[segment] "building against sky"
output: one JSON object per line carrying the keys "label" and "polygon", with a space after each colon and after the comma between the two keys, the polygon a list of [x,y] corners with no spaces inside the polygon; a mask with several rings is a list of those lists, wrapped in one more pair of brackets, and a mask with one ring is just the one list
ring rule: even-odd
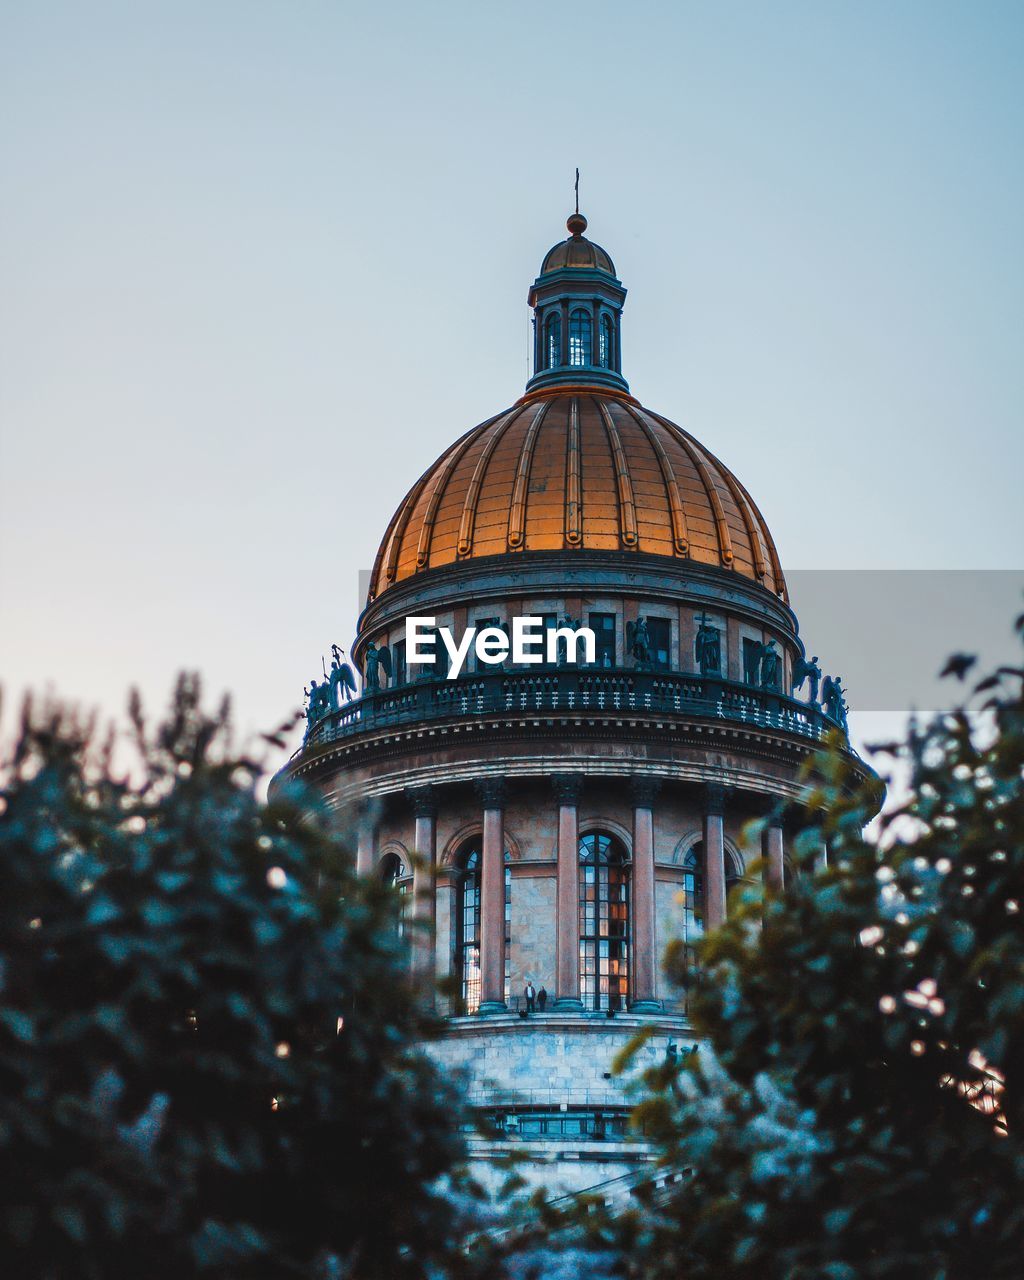
{"label": "building against sky", "polygon": [[[567,220],[568,237],[550,249],[528,294],[533,313],[533,371],[521,400],[458,438],[412,486],[384,531],[352,656],[364,675],[362,695],[350,700],[339,677],[319,712],[312,708],[304,744],[282,773],[313,783],[358,832],[358,870],[393,884],[420,923],[411,933],[410,964],[448,981],[441,1058],[469,1071],[472,1103],[494,1119],[505,1137],[477,1145],[484,1162],[510,1144],[525,1143],[547,1185],[577,1190],[631,1175],[650,1153],[627,1129],[628,1099],[612,1071],[613,1058],[642,1024],[655,1024],[647,1062],[687,1043],[686,992],[668,984],[659,960],[673,937],[690,943],[725,916],[728,890],[763,853],[769,888],[781,892],[787,873],[787,824],[800,798],[799,768],[827,731],[847,729],[841,697],[819,670],[801,682],[806,656],[770,530],[742,481],[693,437],[631,396],[620,358],[625,289],[607,252],[585,236],[587,220],[577,212]],[[517,615],[593,630],[594,662],[575,666],[561,647],[544,664],[487,666],[472,657],[453,680],[445,656],[426,667],[409,663],[407,618],[428,616],[460,636],[469,625],[509,631]],[[772,814],[761,849],[744,845],[747,820]],[[526,985],[548,996],[543,1008],[527,1008]]]}

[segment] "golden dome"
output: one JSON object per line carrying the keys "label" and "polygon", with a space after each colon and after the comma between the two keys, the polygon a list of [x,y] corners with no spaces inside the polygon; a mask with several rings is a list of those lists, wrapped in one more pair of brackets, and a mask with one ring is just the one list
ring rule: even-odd
{"label": "golden dome", "polygon": [[552,388],[528,395],[507,411],[475,427],[445,451],[412,488],[389,525],[374,565],[369,596],[372,601],[391,585],[428,570],[477,558],[558,550],[610,550],[675,558],[682,572],[686,561],[739,573],[786,600],[786,586],[772,536],[751,497],[728,469],[683,429],[622,393],[584,386]]}
{"label": "golden dome", "polygon": [[571,234],[567,239],[556,244],[547,253],[541,266],[541,275],[566,268],[597,269],[615,277],[615,269],[611,257],[602,247],[583,237],[582,233],[588,225],[584,215],[576,213],[568,218],[566,225]]}

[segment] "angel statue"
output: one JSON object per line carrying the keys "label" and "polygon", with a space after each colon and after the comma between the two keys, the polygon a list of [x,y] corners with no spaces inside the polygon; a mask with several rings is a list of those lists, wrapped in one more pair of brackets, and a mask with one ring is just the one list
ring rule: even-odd
{"label": "angel statue", "polygon": [[822,674],[816,654],[809,660],[801,656],[794,661],[792,673],[792,690],[795,694],[805,682],[809,680],[809,703],[814,704],[818,702],[819,686]]}
{"label": "angel statue", "polygon": [[626,638],[627,648],[639,667],[644,667],[650,663],[650,637],[646,617],[640,616],[635,623],[628,621]]}
{"label": "angel statue", "polygon": [[347,663],[341,662],[344,651],[335,644],[331,645],[332,659],[329,677],[330,701],[332,708],[336,709],[345,701],[351,700],[357,689],[356,681],[351,666]]}
{"label": "angel statue", "polygon": [[392,666],[390,650],[385,646],[377,646],[374,642],[370,642],[367,647],[364,658],[364,681],[363,692],[364,696],[380,693],[380,672],[382,669],[389,682],[392,677]]}

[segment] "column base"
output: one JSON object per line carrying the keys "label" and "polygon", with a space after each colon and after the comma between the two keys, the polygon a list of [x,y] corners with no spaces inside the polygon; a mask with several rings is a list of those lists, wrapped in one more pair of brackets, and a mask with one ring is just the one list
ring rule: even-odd
{"label": "column base", "polygon": [[477,1013],[484,1016],[494,1014],[502,1014],[508,1012],[507,1005],[501,1001],[482,1001],[478,1007]]}
{"label": "column base", "polygon": [[553,1011],[566,1012],[582,1012],[584,1009],[583,1001],[575,997],[557,997],[554,1001],[551,1007]]}
{"label": "column base", "polygon": [[629,1006],[629,1012],[641,1014],[650,1013],[659,1013],[664,1012],[664,1004],[661,1000],[647,999],[642,999],[631,1002]]}

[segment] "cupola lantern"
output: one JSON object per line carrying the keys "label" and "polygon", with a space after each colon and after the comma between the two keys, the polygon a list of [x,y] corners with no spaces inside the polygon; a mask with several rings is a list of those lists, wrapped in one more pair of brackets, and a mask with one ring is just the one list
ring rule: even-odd
{"label": "cupola lantern", "polygon": [[527,392],[560,385],[594,386],[629,391],[621,372],[620,325],[626,291],[615,274],[614,262],[603,248],[584,237],[588,219],[577,211],[567,219],[568,238],[555,245],[545,256],[540,273],[531,288],[528,300],[534,311],[534,373],[527,385]]}

